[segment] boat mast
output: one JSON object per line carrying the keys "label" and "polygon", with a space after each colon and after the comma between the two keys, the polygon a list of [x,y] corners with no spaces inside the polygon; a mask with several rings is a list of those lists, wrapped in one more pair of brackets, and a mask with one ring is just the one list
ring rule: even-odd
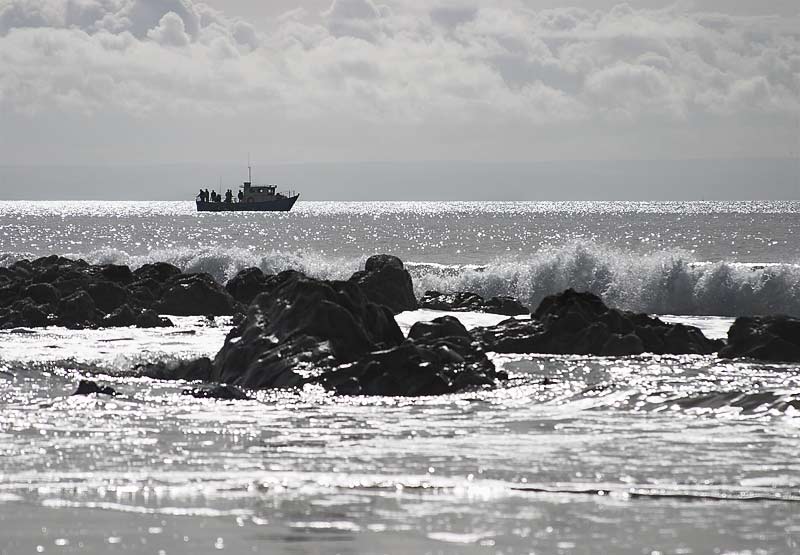
{"label": "boat mast", "polygon": [[252,170],[251,166],[250,153],[248,153],[248,181],[252,186]]}

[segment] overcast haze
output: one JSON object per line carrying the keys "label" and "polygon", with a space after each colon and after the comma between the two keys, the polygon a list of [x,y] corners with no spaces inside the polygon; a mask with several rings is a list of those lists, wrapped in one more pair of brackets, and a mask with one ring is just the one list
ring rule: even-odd
{"label": "overcast haze", "polygon": [[0,0],[0,166],[0,198],[180,198],[223,177],[228,188],[241,180],[248,151],[263,179],[297,187],[305,198],[637,198],[800,198],[797,158],[800,141],[800,10],[796,2],[708,1],[666,3],[644,0],[622,4],[601,0],[573,0],[573,7],[542,0],[335,1],[177,0]]}

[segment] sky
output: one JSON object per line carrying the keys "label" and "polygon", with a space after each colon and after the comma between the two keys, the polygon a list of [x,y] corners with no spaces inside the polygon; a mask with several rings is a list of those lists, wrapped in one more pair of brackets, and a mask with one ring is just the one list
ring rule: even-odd
{"label": "sky", "polygon": [[[198,180],[240,182],[249,152],[261,180],[287,179],[310,192],[302,198],[485,198],[488,188],[499,198],[662,198],[665,176],[681,176],[672,195],[731,198],[800,198],[800,8],[795,1],[705,0],[666,2],[653,1],[441,0],[205,0],[0,0],[0,198],[180,198],[199,187]],[[647,180],[656,168],[662,180]]]}

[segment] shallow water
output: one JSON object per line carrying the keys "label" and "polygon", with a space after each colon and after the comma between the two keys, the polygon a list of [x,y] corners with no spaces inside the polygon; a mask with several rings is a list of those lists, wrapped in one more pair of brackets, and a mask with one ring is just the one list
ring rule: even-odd
{"label": "shallow water", "polygon": [[[181,318],[159,343],[153,330],[122,329],[72,332],[60,329],[0,331],[0,477],[0,528],[11,531],[0,544],[3,553],[63,552],[104,553],[124,550],[145,553],[207,552],[474,553],[792,553],[800,540],[800,371],[792,366],[726,362],[703,356],[647,356],[613,359],[567,356],[494,356],[513,376],[507,388],[435,398],[336,398],[312,388],[299,392],[259,392],[253,401],[222,402],[182,396],[187,384],[138,378],[128,370],[142,360],[214,353],[226,330],[225,319],[213,325],[201,318]],[[119,396],[70,397],[81,375],[113,384]],[[399,315],[402,325],[438,315],[431,310]],[[460,314],[468,326],[491,323],[495,315]],[[722,328],[726,322],[711,318],[705,329]]]}

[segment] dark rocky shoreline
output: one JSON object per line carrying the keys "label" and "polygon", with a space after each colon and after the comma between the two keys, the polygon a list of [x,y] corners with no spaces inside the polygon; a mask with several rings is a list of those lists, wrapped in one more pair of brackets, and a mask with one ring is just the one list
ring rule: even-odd
{"label": "dark rocky shoreline", "polygon": [[[450,393],[467,389],[495,387],[508,377],[488,359],[485,352],[623,356],[643,354],[714,354],[726,358],[743,357],[772,362],[800,362],[800,320],[783,316],[737,319],[729,331],[728,342],[707,339],[697,327],[667,323],[651,316],[607,307],[597,295],[570,290],[545,298],[528,319],[509,318],[496,325],[468,330],[452,315],[414,325],[405,338],[393,318],[399,312],[421,308],[451,311],[477,311],[519,316],[530,312],[515,299],[508,297],[485,299],[470,292],[428,292],[418,301],[414,295],[412,279],[399,258],[379,254],[366,260],[365,268],[345,281],[317,280],[292,270],[269,276],[256,267],[243,270],[223,286],[204,273],[186,273],[167,263],[147,264],[134,270],[122,265],[91,265],[84,261],[51,256],[31,261],[22,260],[0,270],[0,328],[63,326],[75,329],[124,326],[151,327],[172,326],[172,321],[159,315],[234,315],[234,325],[213,361],[206,358],[169,365],[154,363],[140,369],[153,377],[195,380],[250,389],[291,388],[315,383],[338,394],[419,396]],[[209,387],[192,390],[195,396],[235,398],[231,390]]]}
{"label": "dark rocky shoreline", "polygon": [[209,274],[184,274],[177,267],[163,262],[145,265],[133,271],[125,265],[92,265],[82,260],[73,260],[57,256],[49,256],[32,261],[20,260],[7,267],[0,268],[0,328],[59,326],[75,329],[107,327],[134,326],[146,328],[173,326],[172,322],[158,314],[187,315],[230,315],[243,309]]}

